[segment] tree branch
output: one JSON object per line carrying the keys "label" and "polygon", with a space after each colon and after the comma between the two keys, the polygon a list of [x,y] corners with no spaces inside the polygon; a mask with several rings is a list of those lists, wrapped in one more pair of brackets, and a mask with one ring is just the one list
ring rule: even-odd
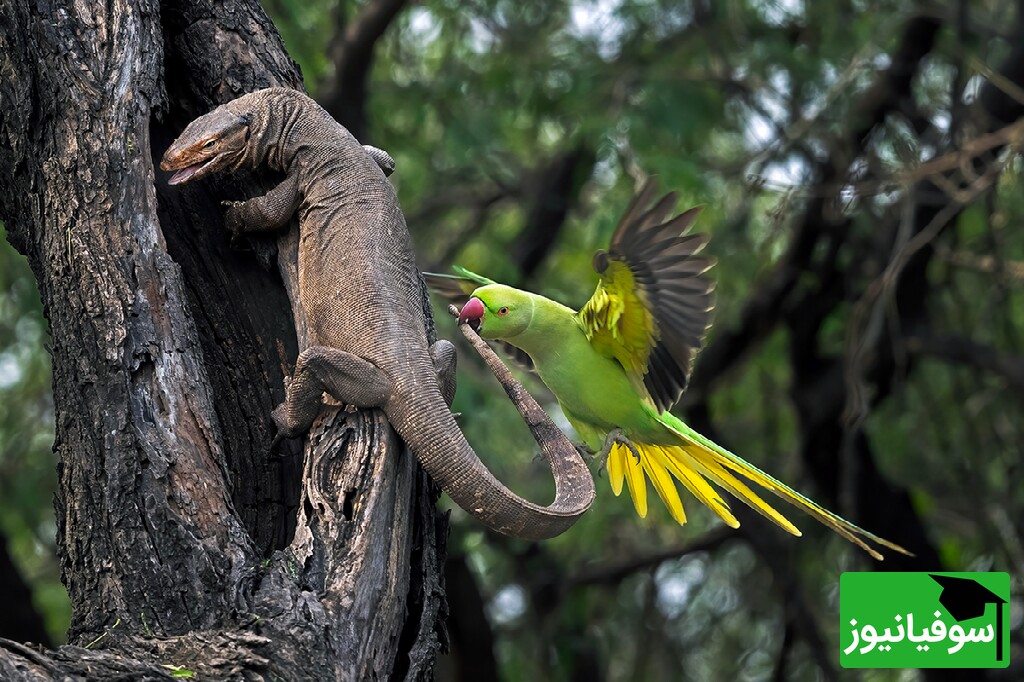
{"label": "tree branch", "polygon": [[541,264],[556,242],[565,224],[571,208],[578,200],[581,188],[592,172],[596,157],[593,151],[586,145],[578,144],[571,149],[560,152],[535,171],[529,182],[532,190],[527,194],[534,198],[511,256],[525,278],[529,278]]}
{"label": "tree branch", "polygon": [[1017,390],[1024,391],[1024,357],[1003,352],[988,345],[979,343],[965,337],[954,335],[914,335],[903,340],[909,353],[944,359],[954,363],[967,365],[991,372],[1004,379]]}
{"label": "tree branch", "polygon": [[665,562],[700,552],[714,551],[726,543],[739,537],[735,530],[725,526],[718,526],[698,537],[674,547],[614,564],[588,567],[567,577],[565,581],[565,590],[589,586],[615,587],[625,579],[637,573],[650,570]]}
{"label": "tree branch", "polygon": [[320,103],[334,118],[345,126],[359,141],[368,141],[366,110],[368,94],[367,84],[372,65],[375,46],[391,24],[405,6],[408,0],[370,0],[362,8],[358,15],[346,26],[340,26],[328,49],[334,72],[321,86],[318,98]]}

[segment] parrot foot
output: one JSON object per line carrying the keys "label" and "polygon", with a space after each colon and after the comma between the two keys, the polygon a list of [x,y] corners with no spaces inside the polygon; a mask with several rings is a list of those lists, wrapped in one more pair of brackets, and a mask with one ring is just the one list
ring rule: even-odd
{"label": "parrot foot", "polygon": [[596,456],[602,463],[601,467],[604,468],[611,450],[616,443],[625,446],[631,453],[638,463],[640,462],[640,453],[632,442],[624,433],[621,429],[617,427],[609,432],[606,436],[601,450]]}
{"label": "parrot foot", "polygon": [[574,443],[574,446],[581,458],[589,464],[595,461],[599,461],[598,473],[599,477],[605,469],[606,457],[602,458],[600,453],[597,452],[585,443]]}

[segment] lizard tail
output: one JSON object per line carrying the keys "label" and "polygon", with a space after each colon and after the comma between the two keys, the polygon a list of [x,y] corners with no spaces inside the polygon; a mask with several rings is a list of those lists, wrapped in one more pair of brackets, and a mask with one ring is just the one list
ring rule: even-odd
{"label": "lizard tail", "polygon": [[[462,509],[492,529],[506,535],[532,540],[542,540],[554,537],[566,531],[590,507],[595,495],[593,479],[584,461],[570,442],[561,444],[544,437],[536,439],[543,452],[554,450],[556,454],[554,461],[548,455],[556,485],[555,500],[545,507],[527,500],[513,492],[496,478],[482,462],[463,435],[438,391],[431,391],[437,400],[408,402],[384,410],[388,419],[430,476]],[[428,424],[424,419],[424,415],[432,415]]]}
{"label": "lizard tail", "polygon": [[586,464],[579,452],[530,395],[512,376],[491,349],[466,325],[460,325],[464,333],[494,372],[529,427],[552,470],[555,482],[555,498],[549,506],[542,506],[526,500],[509,489],[492,474],[478,457],[458,427],[438,387],[425,391],[421,382],[417,400],[408,399],[410,392],[399,390],[394,393],[395,398],[385,406],[385,412],[393,426],[419,460],[423,467],[456,504],[489,527],[503,534],[533,540],[542,540],[557,536],[572,526],[581,515],[589,509],[595,497],[594,481]]}

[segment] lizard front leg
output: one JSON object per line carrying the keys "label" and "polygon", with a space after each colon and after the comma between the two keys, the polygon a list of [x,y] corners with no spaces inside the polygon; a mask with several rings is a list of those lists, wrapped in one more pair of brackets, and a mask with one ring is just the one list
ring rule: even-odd
{"label": "lizard front leg", "polygon": [[380,407],[391,392],[391,383],[377,367],[368,361],[345,351],[323,346],[311,346],[299,354],[291,381],[288,385],[286,400],[273,411],[272,417],[278,429],[279,437],[296,437],[307,432],[322,408],[321,398],[325,391],[341,402],[363,408]]}
{"label": "lizard front leg", "polygon": [[232,243],[245,233],[277,230],[285,226],[295,213],[302,197],[299,191],[297,174],[292,173],[279,184],[265,194],[245,201],[226,201],[222,202],[227,208],[225,215],[225,224],[231,235]]}

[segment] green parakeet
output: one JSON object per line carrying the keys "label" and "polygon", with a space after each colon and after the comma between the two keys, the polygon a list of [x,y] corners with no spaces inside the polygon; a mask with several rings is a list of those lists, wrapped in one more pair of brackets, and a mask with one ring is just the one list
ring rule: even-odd
{"label": "green parakeet", "polygon": [[710,324],[713,284],[704,274],[715,262],[700,253],[709,240],[707,234],[689,234],[700,207],[671,218],[677,197],[672,192],[656,201],[657,184],[650,180],[633,200],[613,234],[609,250],[596,253],[593,265],[601,277],[594,294],[579,312],[542,296],[503,285],[456,266],[457,276],[426,274],[428,285],[449,299],[471,297],[461,310],[460,319],[476,327],[482,337],[501,341],[525,353],[539,376],[556,397],[566,417],[588,448],[605,456],[612,491],[619,496],[625,481],[637,513],[644,518],[648,511],[647,479],[676,521],[684,525],[686,518],[676,480],[731,527],[740,525],[712,482],[795,536],[802,535],[796,527],[748,486],[750,481],[799,508],[878,559],[883,558],[870,542],[904,553],[905,549],[866,531],[826,509],[698,433],[668,411],[684,391],[693,361]]}

